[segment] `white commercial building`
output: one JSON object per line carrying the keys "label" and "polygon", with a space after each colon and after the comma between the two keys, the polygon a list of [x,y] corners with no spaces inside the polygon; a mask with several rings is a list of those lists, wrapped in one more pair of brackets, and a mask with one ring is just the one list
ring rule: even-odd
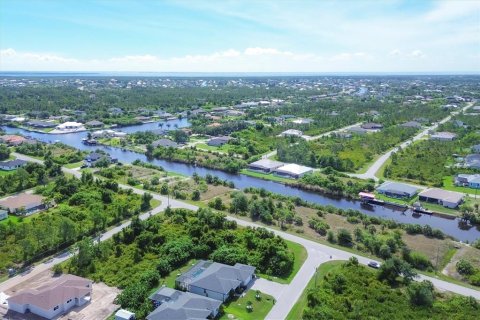
{"label": "white commercial building", "polygon": [[292,129],[288,129],[280,134],[280,136],[286,137],[287,136],[294,136],[301,137],[303,134],[303,132],[299,130]]}

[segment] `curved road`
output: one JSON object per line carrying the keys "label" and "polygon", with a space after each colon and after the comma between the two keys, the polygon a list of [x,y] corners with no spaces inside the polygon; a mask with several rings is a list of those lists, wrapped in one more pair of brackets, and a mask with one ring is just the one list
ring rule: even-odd
{"label": "curved road", "polygon": [[[365,265],[372,260],[343,250],[334,248],[294,235],[281,231],[258,225],[252,222],[241,220],[227,215],[227,219],[234,221],[241,226],[262,227],[287,240],[300,244],[306,248],[308,254],[307,258],[295,277],[278,296],[277,301],[265,319],[278,320],[285,319],[313,276],[317,267],[323,263],[332,260],[347,260],[354,255],[360,263]],[[48,269],[59,263],[63,262],[72,256],[72,253],[59,254],[47,262],[37,265],[28,272],[13,277],[0,284],[0,293],[5,291],[18,284],[29,279],[35,275]],[[432,282],[438,290],[449,291],[466,296],[471,296],[480,300],[480,291],[472,289],[448,282],[427,276],[420,275],[417,280],[428,280]],[[166,209],[168,205],[173,208],[184,208],[197,211],[198,207],[178,200],[170,199],[161,195],[152,193],[153,198],[162,202],[161,205],[156,208],[149,213],[144,213],[139,217],[143,220],[147,219],[150,215],[154,215]],[[99,241],[103,241],[108,239],[129,225],[131,221],[127,221],[113,228],[106,232],[100,237]],[[20,159],[37,162],[43,162],[41,160],[35,159],[19,154],[14,154]],[[143,194],[145,191],[121,184],[120,187],[131,189],[138,194]],[[78,177],[82,174],[75,170],[63,168],[64,172],[72,174]]]}

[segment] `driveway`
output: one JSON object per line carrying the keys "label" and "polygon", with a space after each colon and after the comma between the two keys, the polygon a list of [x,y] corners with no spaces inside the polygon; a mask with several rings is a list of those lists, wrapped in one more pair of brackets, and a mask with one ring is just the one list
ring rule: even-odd
{"label": "driveway", "polygon": [[253,290],[257,290],[262,291],[260,292],[273,296],[277,301],[279,298],[283,293],[286,288],[288,288],[288,285],[275,282],[267,280],[263,278],[257,278],[253,280],[253,283],[249,289]]}

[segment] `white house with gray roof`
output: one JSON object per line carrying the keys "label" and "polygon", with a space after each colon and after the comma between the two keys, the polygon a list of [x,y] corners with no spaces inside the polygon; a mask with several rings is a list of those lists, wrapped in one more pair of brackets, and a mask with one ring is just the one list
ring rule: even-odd
{"label": "white house with gray roof", "polygon": [[417,194],[420,189],[416,187],[407,184],[396,182],[392,182],[386,181],[376,189],[378,193],[383,194],[389,197],[398,198],[410,198]]}
{"label": "white house with gray roof", "polygon": [[258,171],[262,172],[269,173],[278,168],[284,165],[285,165],[285,163],[277,161],[272,160],[265,158],[266,159],[261,159],[257,161],[250,163],[248,166],[249,169],[254,171]]}
{"label": "white house with gray roof", "polygon": [[255,267],[238,263],[233,266],[202,260],[201,260],[187,272],[176,279],[176,286],[189,292],[208,297],[225,302],[238,289],[247,287],[250,282],[254,277]]}
{"label": "white house with gray roof", "polygon": [[173,319],[178,320],[188,320],[211,319],[215,318],[219,311],[222,301],[217,300],[188,292],[184,292],[166,287],[161,287],[159,290],[150,296],[150,300],[153,302],[156,309],[147,316],[146,320],[169,320]]}
{"label": "white house with gray roof", "polygon": [[455,208],[459,206],[463,201],[464,196],[462,193],[450,191],[445,190],[436,188],[430,188],[419,193],[419,200],[422,201],[434,203],[442,205],[449,208]]}
{"label": "white house with gray roof", "polygon": [[36,289],[29,289],[23,290],[8,298],[8,309],[23,314],[30,312],[48,319],[52,319],[63,313],[67,312],[75,306],[81,306],[90,301],[92,290],[92,281],[87,279],[72,275],[64,275],[53,281]]}

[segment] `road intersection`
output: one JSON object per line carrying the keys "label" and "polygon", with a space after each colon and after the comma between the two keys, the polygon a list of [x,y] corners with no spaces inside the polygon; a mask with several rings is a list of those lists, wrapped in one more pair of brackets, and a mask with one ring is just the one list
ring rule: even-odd
{"label": "road intersection", "polygon": [[[322,264],[328,261],[337,260],[347,260],[352,256],[356,257],[361,264],[366,265],[372,260],[340,249],[335,248],[282,231],[262,226],[252,222],[239,219],[231,216],[226,216],[228,220],[235,221],[239,226],[248,227],[262,227],[285,239],[302,245],[307,251],[307,258],[298,272],[290,284],[284,285],[282,290],[276,296],[276,302],[266,318],[272,320],[285,319],[315,273],[315,270]],[[51,259],[43,263],[37,265],[26,272],[13,277],[0,284],[0,293],[4,292],[18,284],[25,281],[46,270],[72,257],[74,253],[66,252],[57,255]],[[480,291],[476,290],[428,276],[420,275],[416,280],[428,280],[432,282],[437,289],[444,291],[450,291],[461,295],[474,297],[480,301]],[[159,194],[151,193],[154,199],[161,201],[160,205],[151,211],[140,215],[140,219],[144,220],[163,211],[169,206],[172,208],[182,208],[192,210],[198,210],[199,207],[182,201],[175,200]],[[114,235],[130,225],[130,220],[105,232],[98,240],[104,241],[110,238]],[[129,189],[138,194],[144,194],[146,191],[129,186],[119,184],[121,188]],[[77,177],[82,176],[80,171],[72,169],[62,168],[65,173],[71,174]],[[40,163],[43,161],[19,154],[14,154],[17,158]]]}

